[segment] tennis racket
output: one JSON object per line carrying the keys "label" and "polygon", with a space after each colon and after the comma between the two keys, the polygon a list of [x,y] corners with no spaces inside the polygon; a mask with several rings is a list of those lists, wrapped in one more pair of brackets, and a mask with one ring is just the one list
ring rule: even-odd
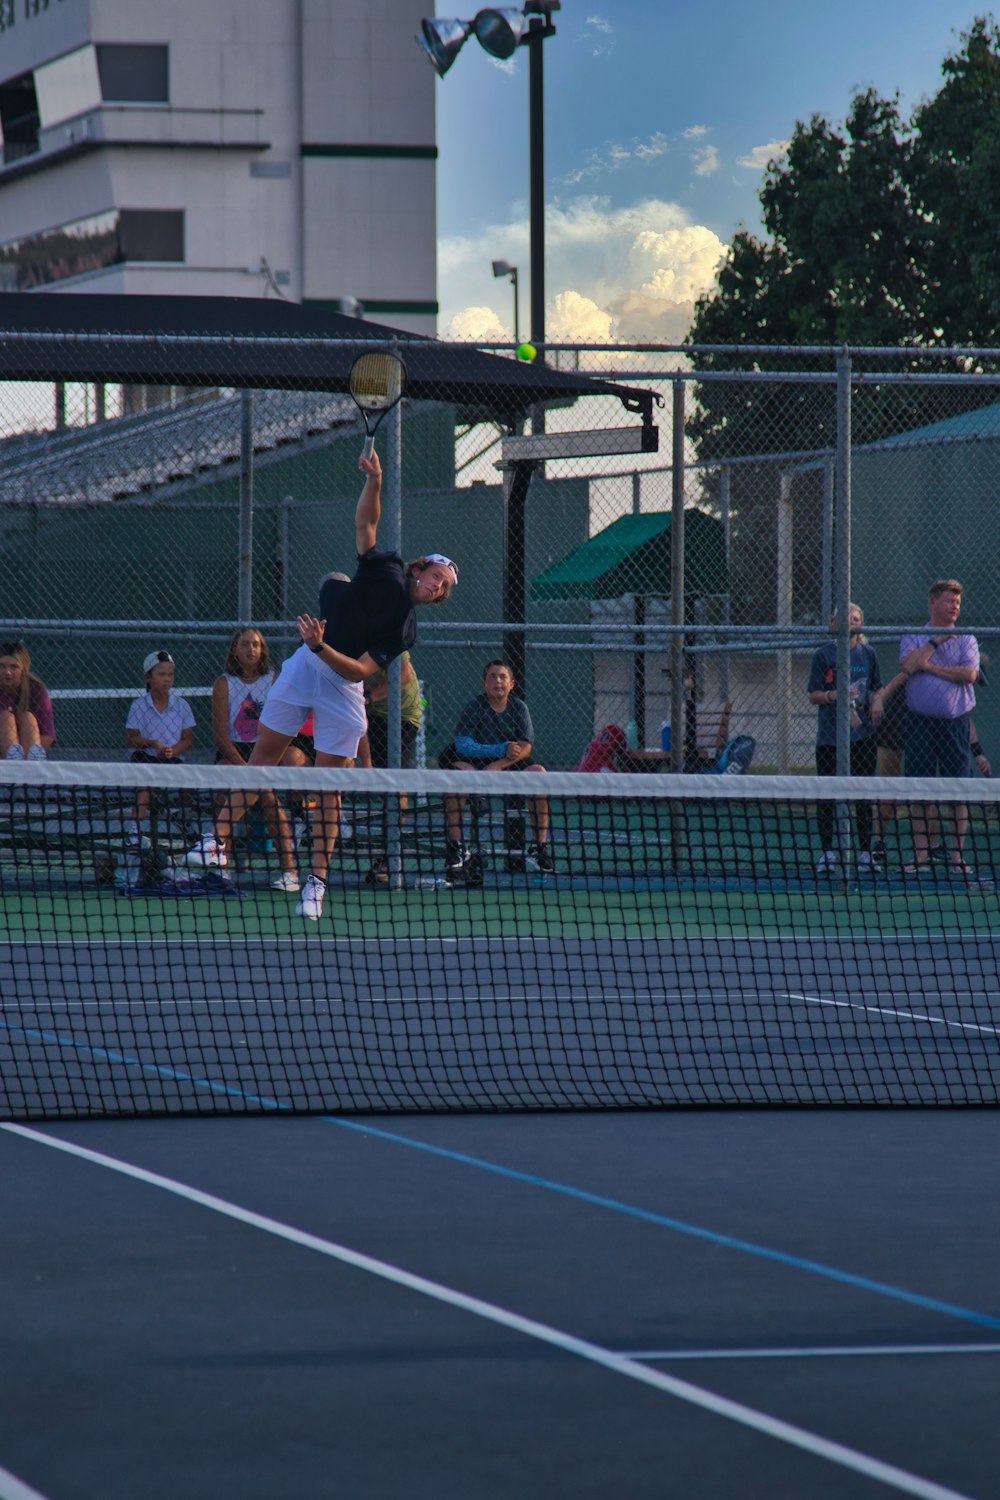
{"label": "tennis racket", "polygon": [[384,351],[359,354],[351,367],[349,379],[350,393],[364,420],[367,436],[363,455],[370,459],[374,446],[374,435],[382,419],[401,399],[405,388],[406,372],[402,359],[396,354]]}

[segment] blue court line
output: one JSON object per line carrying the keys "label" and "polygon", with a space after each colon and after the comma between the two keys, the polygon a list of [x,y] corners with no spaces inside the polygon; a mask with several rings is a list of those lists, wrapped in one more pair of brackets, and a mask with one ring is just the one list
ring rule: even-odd
{"label": "blue court line", "polygon": [[1000,1319],[787,1253],[728,1235],[565,1184],[344,1118],[323,1115],[323,1122],[417,1150],[597,1207],[801,1271],[805,1271],[862,1290],[871,1292],[994,1330],[1000,1329]]}
{"label": "blue court line", "polygon": [[[563,1196],[799,1270],[994,1330],[1000,1330],[1000,1319],[914,1293],[783,1252],[775,1250],[551,1180],[340,1117],[327,1115],[319,1117],[323,1122],[400,1145]],[[144,1072],[189,1083],[195,1087],[244,1100],[282,1113],[292,1107],[265,1096],[248,1094],[245,1090],[134,1057],[39,1029],[13,1026],[0,1017],[0,1030],[51,1043]]]}

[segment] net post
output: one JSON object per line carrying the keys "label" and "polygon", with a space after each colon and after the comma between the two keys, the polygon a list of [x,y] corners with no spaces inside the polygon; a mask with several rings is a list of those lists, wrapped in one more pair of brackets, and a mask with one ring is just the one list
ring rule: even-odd
{"label": "net post", "polygon": [[672,385],[672,453],[671,556],[671,623],[673,627],[670,649],[671,695],[671,742],[670,763],[672,772],[681,772],[684,768],[686,732],[684,677],[685,657],[685,640],[683,632],[685,621],[685,583],[684,450],[685,394],[683,381],[673,380]]}

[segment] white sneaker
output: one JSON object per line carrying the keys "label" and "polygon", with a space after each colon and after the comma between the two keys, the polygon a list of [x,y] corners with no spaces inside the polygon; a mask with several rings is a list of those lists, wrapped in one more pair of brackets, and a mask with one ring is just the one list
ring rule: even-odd
{"label": "white sneaker", "polygon": [[147,850],[151,848],[151,843],[150,839],[142,834],[139,824],[133,821],[128,825],[127,836],[128,845],[133,848],[143,849]]}
{"label": "white sneaker", "polygon": [[297,872],[293,870],[287,870],[282,872],[280,876],[272,882],[271,888],[276,891],[295,893],[300,890],[300,880]]}
{"label": "white sneaker", "polygon": [[857,866],[860,871],[864,871],[871,874],[877,874],[882,872],[882,866],[871,852],[862,850],[858,853],[857,860]]}
{"label": "white sneaker", "polygon": [[184,864],[199,866],[211,866],[225,868],[228,862],[225,850],[211,833],[201,838],[195,846],[180,858]]}
{"label": "white sneaker", "polygon": [[15,742],[8,747],[5,758],[14,761],[22,761],[26,758],[23,748],[20,744]]}
{"label": "white sneaker", "polygon": [[27,761],[43,761],[47,759],[47,753],[44,747],[39,743],[35,743],[30,746],[27,752]]}
{"label": "white sneaker", "polygon": [[816,866],[816,873],[822,875],[837,875],[840,870],[840,859],[835,850],[826,850],[822,855]]}
{"label": "white sneaker", "polygon": [[326,886],[322,879],[310,874],[302,888],[300,899],[296,907],[296,914],[313,921],[317,921],[321,918]]}

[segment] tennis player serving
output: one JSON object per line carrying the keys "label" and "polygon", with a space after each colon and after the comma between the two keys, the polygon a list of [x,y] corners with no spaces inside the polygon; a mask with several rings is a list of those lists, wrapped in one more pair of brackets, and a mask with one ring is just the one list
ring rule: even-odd
{"label": "tennis player serving", "polygon": [[[366,477],[354,518],[359,567],[351,580],[327,578],[321,586],[318,619],[306,614],[296,619],[303,643],[284,665],[264,704],[250,764],[277,765],[309,713],[313,714],[317,766],[343,766],[354,758],[367,724],[362,682],[415,643],[416,635],[415,606],[443,603],[459,580],[457,566],[448,558],[435,552],[405,564],[400,554],[376,549],[382,475],[378,455],[361,456],[358,464]],[[327,793],[320,796],[313,831],[312,873],[304,883],[296,911],[304,918],[320,920],[329,862],[339,831],[340,794]],[[258,798],[259,792],[250,790],[232,795],[227,808],[216,817],[215,829],[184,856],[190,865],[226,866],[226,843],[234,826]]]}

